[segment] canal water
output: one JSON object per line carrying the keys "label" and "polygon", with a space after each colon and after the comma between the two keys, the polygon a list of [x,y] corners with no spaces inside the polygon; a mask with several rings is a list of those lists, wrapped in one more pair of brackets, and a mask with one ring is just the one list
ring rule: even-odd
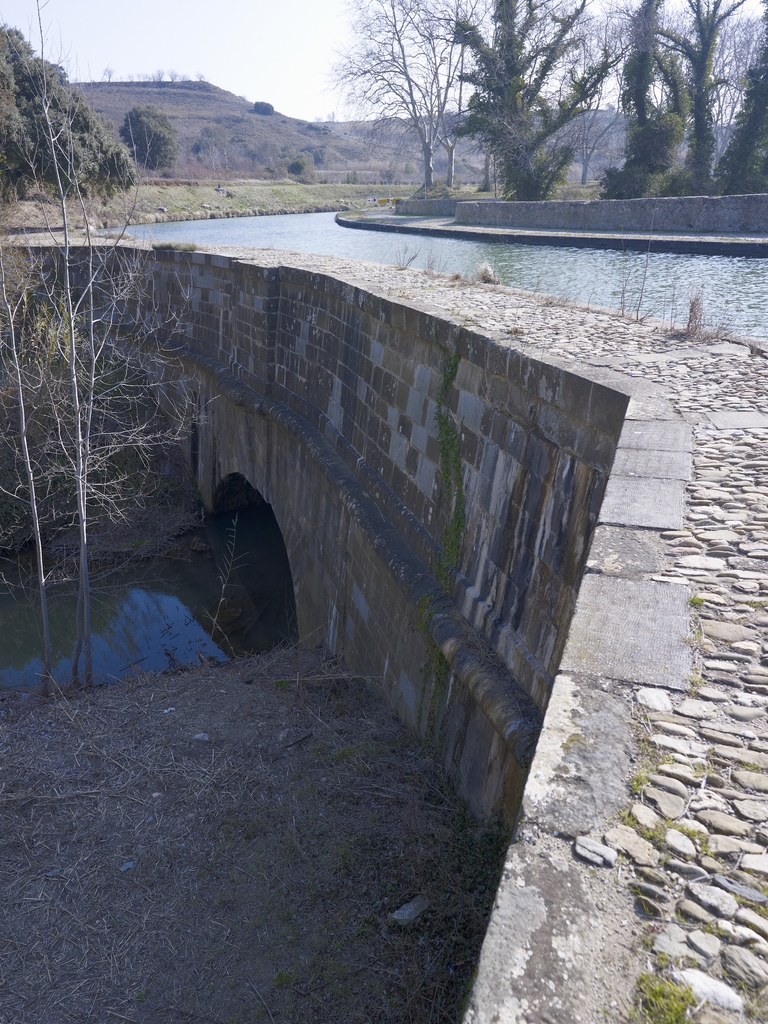
{"label": "canal water", "polygon": [[[290,570],[283,540],[270,505],[264,504],[209,517],[201,527],[181,537],[170,558],[94,573],[92,611],[94,642],[94,671],[97,682],[109,682],[137,670],[165,670],[206,659],[223,660],[233,655],[268,650],[283,640],[295,638],[295,614]],[[42,638],[36,592],[28,563],[0,559],[0,621],[3,630],[0,645],[0,688],[28,688],[38,683],[42,670]],[[71,657],[75,642],[76,593],[72,585],[58,585],[49,589],[54,676],[61,686],[71,681]]]}
{"label": "canal water", "polygon": [[690,300],[700,292],[707,326],[760,337],[768,337],[768,259],[632,252],[480,242],[349,229],[336,225],[334,213],[321,213],[179,222],[131,227],[132,235],[153,241],[186,241],[208,246],[225,245],[268,247],[400,265],[411,260],[410,266],[471,277],[482,262],[490,264],[504,284],[580,302],[618,309],[633,316],[654,316],[668,321],[687,322]]}

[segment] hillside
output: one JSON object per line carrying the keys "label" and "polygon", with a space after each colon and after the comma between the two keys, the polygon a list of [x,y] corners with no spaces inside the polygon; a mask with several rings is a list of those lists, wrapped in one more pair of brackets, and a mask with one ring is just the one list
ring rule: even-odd
{"label": "hillside", "polygon": [[[395,138],[377,138],[375,146],[371,143],[370,126],[364,123],[310,123],[275,112],[271,115],[256,114],[250,101],[203,81],[155,82],[103,82],[78,84],[95,110],[119,129],[128,110],[137,105],[153,105],[168,116],[177,131],[181,153],[173,177],[284,177],[288,164],[299,156],[307,163],[307,176],[322,181],[398,182],[418,184],[422,177],[418,149]],[[458,161],[457,170],[463,181],[480,180],[479,158],[475,154],[471,160]],[[442,161],[438,153],[435,163],[438,177]]]}

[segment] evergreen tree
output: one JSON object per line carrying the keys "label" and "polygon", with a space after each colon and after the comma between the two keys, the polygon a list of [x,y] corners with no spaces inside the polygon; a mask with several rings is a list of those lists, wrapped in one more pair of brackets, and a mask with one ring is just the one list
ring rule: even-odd
{"label": "evergreen tree", "polygon": [[690,126],[688,136],[688,149],[685,165],[688,172],[685,191],[694,194],[707,194],[713,190],[712,176],[715,151],[713,104],[714,92],[717,84],[713,76],[713,67],[716,49],[721,27],[746,1],[739,0],[727,3],[722,0],[685,0],[691,16],[689,31],[682,32],[663,27],[658,32],[673,57],[678,54],[685,62],[687,67],[687,83],[690,102]]}
{"label": "evergreen tree", "polygon": [[722,193],[726,195],[758,193],[768,191],[768,0],[764,0],[764,34],[761,48],[756,63],[747,73],[747,86],[742,107],[737,117],[735,131],[718,168],[718,177]]}
{"label": "evergreen tree", "polygon": [[134,106],[126,115],[120,131],[120,137],[134,155],[135,160],[139,167],[153,170],[173,166],[178,156],[178,149],[176,132],[169,118],[153,105]]}
{"label": "evergreen tree", "polygon": [[[476,90],[468,105],[468,115],[458,133],[480,140],[494,155],[506,199],[539,200],[548,198],[565,177],[574,151],[561,137],[563,128],[585,109],[618,59],[606,49],[596,63],[579,72],[574,58],[575,28],[585,12],[588,0],[581,0],[569,11],[551,0],[495,0],[493,43],[486,43],[477,27],[462,21],[457,26],[457,36],[473,59],[474,69],[463,77]],[[554,81],[563,82],[556,99],[547,94]]]}
{"label": "evergreen tree", "polygon": [[[24,197],[32,187],[55,186],[57,168],[65,189],[77,181],[81,193],[107,193],[135,182],[135,172],[126,149],[115,141],[112,130],[88,105],[84,96],[69,85],[66,74],[60,67],[36,57],[32,48],[17,30],[0,26],[0,194]],[[66,128],[69,143],[66,153],[49,145],[48,132],[61,133]]]}
{"label": "evergreen tree", "polygon": [[[673,165],[677,149],[684,137],[687,94],[677,60],[661,54],[658,43],[659,13],[663,0],[643,0],[633,20],[630,53],[624,68],[625,84],[621,100],[627,119],[627,156],[623,168],[606,170],[603,180],[603,197],[612,199],[642,197],[664,190],[664,175]],[[661,103],[653,102],[654,91],[662,95]]]}

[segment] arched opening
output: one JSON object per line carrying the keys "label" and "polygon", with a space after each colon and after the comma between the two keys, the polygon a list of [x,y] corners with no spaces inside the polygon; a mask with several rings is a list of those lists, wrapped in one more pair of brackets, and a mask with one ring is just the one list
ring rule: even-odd
{"label": "arched opening", "polygon": [[206,518],[206,541],[219,571],[221,590],[215,605],[207,612],[213,623],[213,638],[227,654],[239,654],[268,650],[282,642],[298,638],[293,582],[285,542],[271,506],[241,473],[233,473],[224,478],[215,489],[212,511]]}

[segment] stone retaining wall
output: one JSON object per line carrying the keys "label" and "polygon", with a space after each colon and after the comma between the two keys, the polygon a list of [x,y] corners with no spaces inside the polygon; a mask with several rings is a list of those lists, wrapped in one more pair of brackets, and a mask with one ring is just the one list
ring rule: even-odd
{"label": "stone retaining wall", "polygon": [[524,202],[463,202],[456,205],[456,224],[594,231],[689,232],[704,234],[763,234],[768,232],[768,194],[725,197],[693,197],[617,200]]}
{"label": "stone retaining wall", "polygon": [[396,212],[407,215],[454,217],[456,224],[506,228],[566,230],[676,233],[687,232],[702,234],[748,234],[759,235],[768,233],[768,194],[757,194],[729,197],[681,197],[621,200],[515,202],[488,200],[477,201],[419,200],[398,201]]}

